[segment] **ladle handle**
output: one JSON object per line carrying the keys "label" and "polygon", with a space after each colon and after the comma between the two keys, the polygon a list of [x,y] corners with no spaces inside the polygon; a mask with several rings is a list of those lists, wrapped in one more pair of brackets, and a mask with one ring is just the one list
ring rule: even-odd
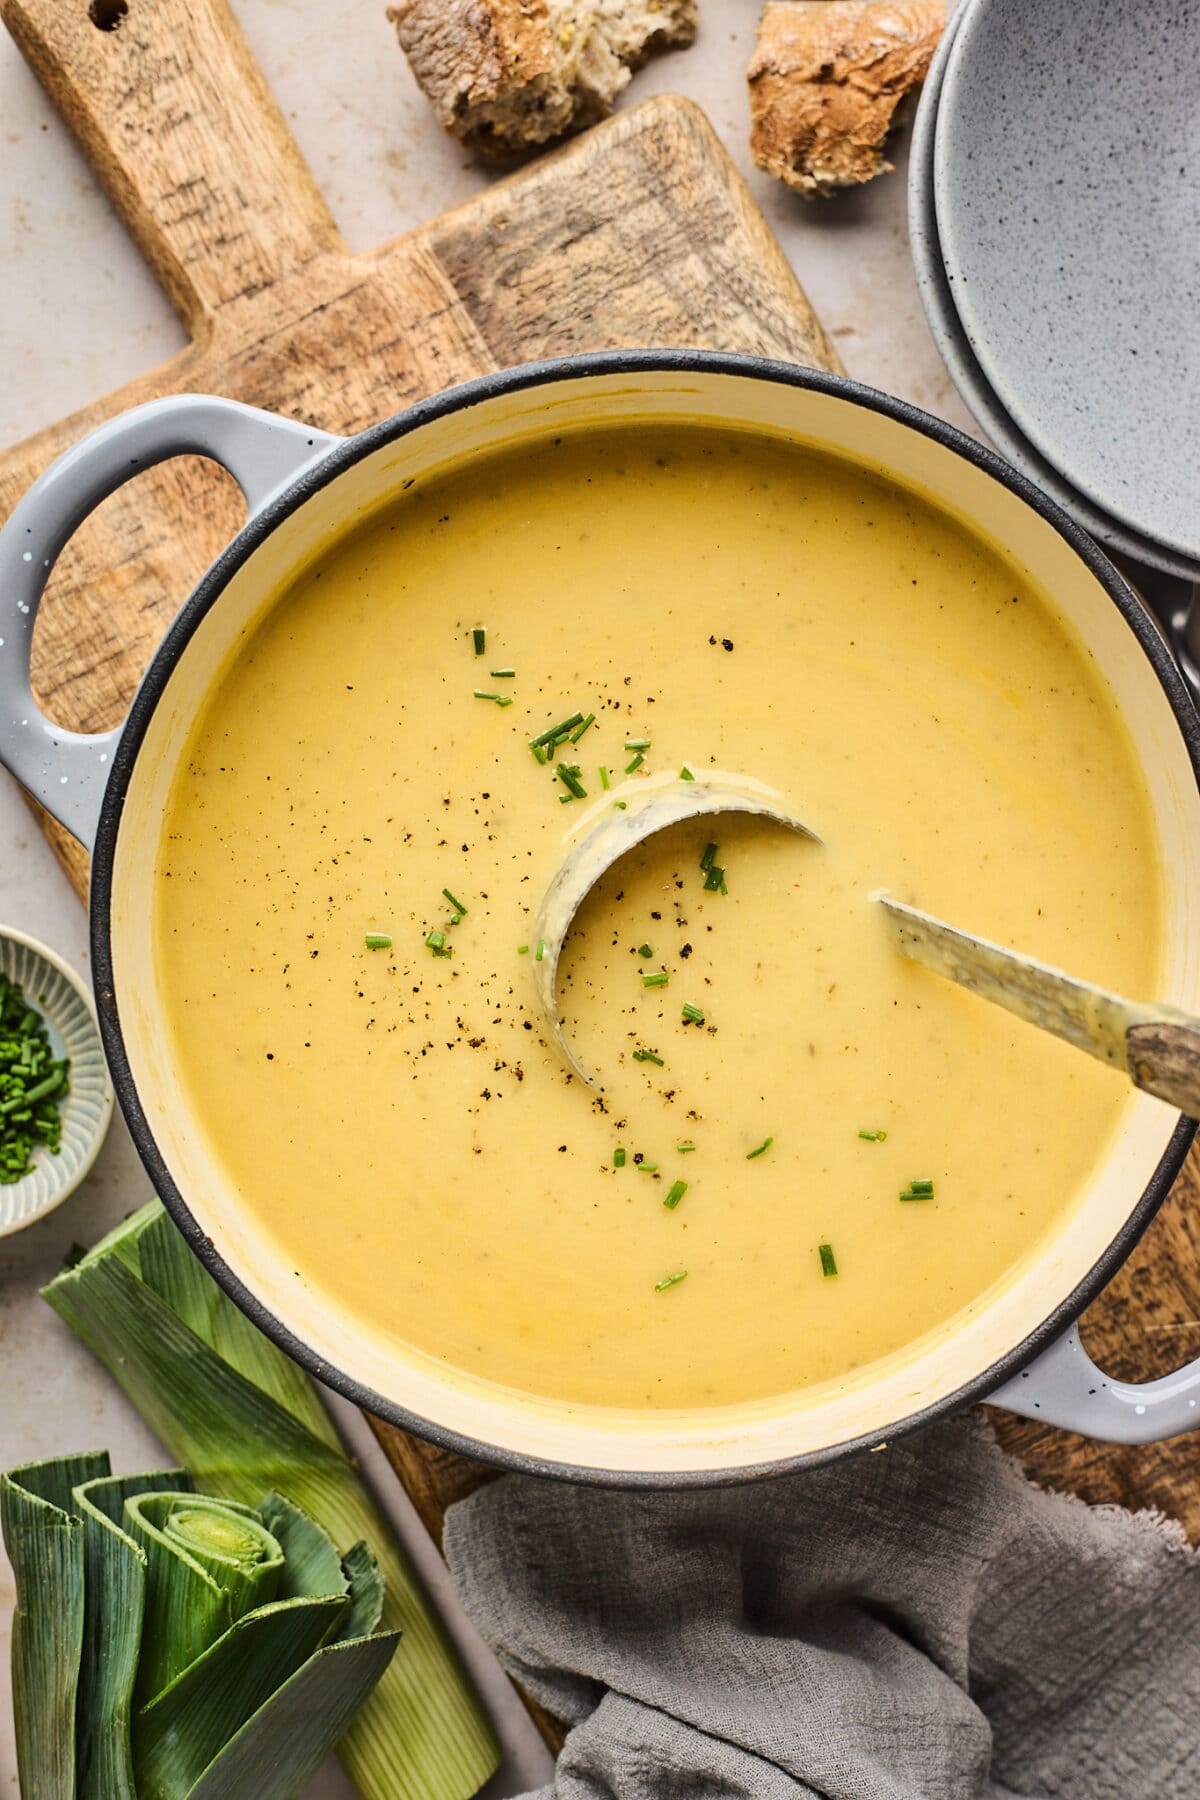
{"label": "ladle handle", "polygon": [[1025,1417],[1107,1442],[1130,1445],[1151,1443],[1175,1437],[1200,1425],[1200,1357],[1166,1376],[1142,1384],[1118,1381],[1106,1376],[1087,1354],[1074,1325],[1015,1376],[988,1395],[989,1402]]}
{"label": "ladle handle", "polygon": [[183,395],[164,398],[136,408],[99,427],[56,460],[21,499],[0,533],[0,760],[46,810],[89,849],[93,844],[121,727],[97,734],[80,734],[58,726],[40,712],[32,692],[30,674],[33,633],[38,608],[55,561],[86,516],[122,484],[148,468],[178,454],[201,454],[215,459],[239,482],[251,519],[273,495],[344,440],[300,424],[220,397]]}

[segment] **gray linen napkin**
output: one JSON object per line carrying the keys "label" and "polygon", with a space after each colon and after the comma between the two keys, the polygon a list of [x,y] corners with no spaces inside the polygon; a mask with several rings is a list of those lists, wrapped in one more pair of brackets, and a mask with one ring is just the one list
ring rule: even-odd
{"label": "gray linen napkin", "polygon": [[834,1800],[1060,1800],[1197,1800],[1200,1795],[1200,1561],[1172,1524],[1039,1491],[999,1449],[980,1414],[939,1425],[881,1451],[767,1483],[698,1493],[622,1493],[509,1476],[455,1506],[447,1517],[446,1554],[465,1605],[508,1669],[536,1699],[572,1726],[549,1794],[560,1800],[791,1799],[815,1794]]}

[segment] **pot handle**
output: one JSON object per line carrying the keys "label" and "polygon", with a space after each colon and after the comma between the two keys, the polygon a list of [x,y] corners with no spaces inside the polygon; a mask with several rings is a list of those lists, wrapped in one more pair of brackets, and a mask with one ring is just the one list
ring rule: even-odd
{"label": "pot handle", "polygon": [[1200,1425],[1200,1358],[1170,1374],[1142,1384],[1117,1381],[1105,1376],[1083,1348],[1077,1327],[1072,1326],[1026,1367],[987,1396],[987,1401],[1020,1415],[1103,1441],[1122,1444],[1145,1444],[1171,1438]]}
{"label": "pot handle", "polygon": [[40,712],[32,695],[30,669],[34,621],[52,567],[74,531],[96,506],[135,474],[179,454],[210,456],[235,477],[252,518],[279,490],[346,440],[222,397],[181,395],[148,402],[104,424],[59,457],[28,490],[0,532],[0,760],[46,810],[90,850],[95,837],[112,758],[123,727],[96,734],[78,734],[55,725]]}

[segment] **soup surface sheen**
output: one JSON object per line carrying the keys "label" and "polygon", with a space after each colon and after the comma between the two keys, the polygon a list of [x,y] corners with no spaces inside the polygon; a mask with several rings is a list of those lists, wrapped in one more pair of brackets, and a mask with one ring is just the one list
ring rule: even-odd
{"label": "soup surface sheen", "polygon": [[[1132,746],[1090,655],[1007,558],[915,494],[802,445],[696,426],[662,426],[523,444],[425,480],[310,565],[266,613],[197,720],[162,828],[156,956],[183,1078],[227,1173],[299,1278],[419,1354],[541,1397],[616,1407],[712,1407],[814,1387],[906,1350],[1014,1273],[1074,1204],[1126,1105],[1122,1078],[902,960],[869,896],[877,887],[1133,995],[1154,991],[1160,946],[1158,843]],[[559,994],[578,1054],[604,1081],[603,1098],[570,1074],[540,1028],[530,973],[532,916],[578,820],[629,784],[685,764],[752,775],[780,789],[823,840],[821,847],[753,819],[702,820],[644,844],[594,889],[563,951]],[[596,722],[541,766],[528,742],[574,712]],[[707,890],[700,865],[711,838],[728,892]],[[569,799],[556,763],[577,764],[587,799]],[[913,1177],[933,1178],[934,1198],[901,1202]]]}

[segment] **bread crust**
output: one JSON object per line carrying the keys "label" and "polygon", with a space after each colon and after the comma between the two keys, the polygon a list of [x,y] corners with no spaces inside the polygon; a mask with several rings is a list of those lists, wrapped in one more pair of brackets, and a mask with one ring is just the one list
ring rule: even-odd
{"label": "bread crust", "polygon": [[414,73],[445,130],[485,153],[508,155],[585,127],[607,115],[636,67],[656,50],[690,44],[697,26],[697,0],[396,0],[387,10]]}
{"label": "bread crust", "polygon": [[924,79],[946,21],[945,0],[771,0],[762,14],[756,48],[747,69],[751,110],[751,150],[756,164],[811,199],[866,181],[894,166],[882,156],[885,141],[900,102]]}

